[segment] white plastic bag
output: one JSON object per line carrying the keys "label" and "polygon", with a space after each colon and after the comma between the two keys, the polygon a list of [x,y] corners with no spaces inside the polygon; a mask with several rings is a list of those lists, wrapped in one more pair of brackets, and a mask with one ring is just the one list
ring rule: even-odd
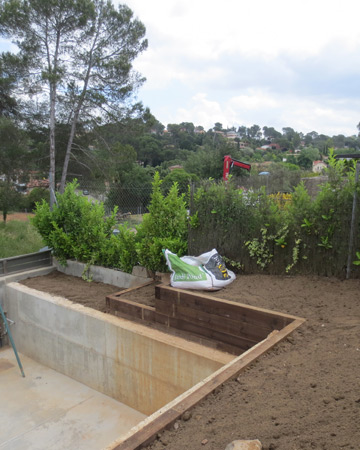
{"label": "white plastic bag", "polygon": [[166,249],[164,252],[167,264],[171,272],[171,276],[170,280],[171,286],[183,289],[212,290],[218,290],[234,281],[236,277],[234,273],[226,268],[225,263],[215,248],[211,251],[196,257],[192,256],[185,256],[180,258],[175,254]]}

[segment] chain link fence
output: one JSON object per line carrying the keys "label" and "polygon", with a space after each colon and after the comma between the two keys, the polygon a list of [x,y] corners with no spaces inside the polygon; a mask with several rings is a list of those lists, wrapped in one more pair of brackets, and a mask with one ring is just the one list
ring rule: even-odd
{"label": "chain link fence", "polygon": [[112,183],[89,180],[79,180],[79,190],[82,194],[87,196],[91,200],[100,201],[104,203],[106,213],[109,215],[116,205],[118,208],[118,217],[129,215],[141,215],[147,213],[152,190],[151,186],[126,185],[122,185],[118,183]]}

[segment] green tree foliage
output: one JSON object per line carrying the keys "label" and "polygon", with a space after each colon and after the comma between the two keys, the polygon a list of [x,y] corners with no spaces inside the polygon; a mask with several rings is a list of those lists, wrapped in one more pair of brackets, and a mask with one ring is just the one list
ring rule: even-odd
{"label": "green tree foliage", "polygon": [[302,149],[300,154],[298,158],[298,161],[299,165],[305,169],[309,169],[312,168],[312,164],[315,160],[319,160],[320,158],[320,153],[318,149],[313,147],[307,147],[303,149]]}
{"label": "green tree foliage", "polygon": [[281,138],[282,134],[278,131],[273,128],[275,127],[270,127],[264,126],[263,129],[263,134],[266,139],[274,138],[272,139]]}
{"label": "green tree foliage", "polygon": [[13,117],[18,116],[18,103],[13,94],[14,89],[15,91],[16,82],[17,78],[13,66],[14,62],[14,58],[9,54],[4,53],[0,55],[0,116]]}
{"label": "green tree foliage", "polygon": [[58,102],[60,112],[66,115],[71,124],[61,179],[61,190],[64,189],[69,161],[78,122],[82,119],[94,119],[98,121],[107,117],[124,115],[124,102],[129,100],[133,91],[144,81],[132,68],[132,62],[147,46],[147,42],[144,38],[145,29],[142,23],[133,17],[132,11],[125,5],[120,5],[116,9],[112,3],[101,0],[5,0],[1,2],[0,21],[2,35],[12,39],[17,45],[21,56],[29,71],[29,76],[23,79],[23,86],[31,94],[49,91],[47,106],[50,134],[50,176],[53,189],[55,185],[55,125],[59,118],[57,113]]}
{"label": "green tree foliage", "polygon": [[262,133],[261,134],[261,129],[259,125],[254,124],[254,125],[249,128],[248,127],[247,134],[249,138],[258,140],[261,139]]}
{"label": "green tree foliage", "polygon": [[124,168],[118,173],[118,177],[115,183],[112,184],[105,203],[107,209],[111,209],[115,205],[118,207],[120,212],[123,213],[142,214],[146,209],[150,200],[152,178],[150,173],[145,169],[136,164]]}
{"label": "green tree foliage", "polygon": [[190,173],[191,172],[195,174],[200,178],[204,179],[211,178],[219,179],[222,175],[223,165],[223,156],[227,153],[218,148],[212,148],[208,145],[202,148],[195,153],[192,153],[188,158],[184,166],[185,170]]}
{"label": "green tree foliage", "polygon": [[137,143],[138,153],[138,157],[144,164],[144,166],[150,165],[154,167],[161,164],[164,160],[164,151],[163,146],[160,139],[156,136],[145,134],[139,138]]}
{"label": "green tree foliage", "polygon": [[215,132],[218,131],[223,131],[223,126],[220,122],[216,122],[214,125],[213,129]]}
{"label": "green tree foliage", "polygon": [[187,194],[189,190],[189,186],[192,181],[199,181],[199,177],[193,174],[187,172],[183,169],[175,169],[169,173],[164,179],[162,183],[162,192],[165,194],[169,193],[174,183],[176,183],[180,194]]}
{"label": "green tree foliage", "polygon": [[20,193],[19,193],[12,187],[10,183],[6,182],[0,182],[0,209],[2,212],[3,220],[6,224],[7,217],[10,212],[16,210],[20,207],[22,198]]}
{"label": "green tree foliage", "polygon": [[31,190],[28,194],[23,197],[22,205],[24,209],[25,209],[29,212],[31,212],[36,208],[36,204],[42,202],[43,200],[47,202],[48,204],[50,201],[50,194],[48,189],[36,187],[35,188]]}
{"label": "green tree foliage", "polygon": [[10,183],[17,175],[21,175],[19,171],[25,167],[29,156],[28,149],[28,138],[25,132],[18,127],[11,119],[3,116],[4,117],[0,117],[0,174],[4,174],[8,183]]}

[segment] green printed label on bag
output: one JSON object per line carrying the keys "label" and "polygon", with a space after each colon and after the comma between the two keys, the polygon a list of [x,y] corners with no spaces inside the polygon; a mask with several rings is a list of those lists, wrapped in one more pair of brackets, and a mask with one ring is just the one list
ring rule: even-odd
{"label": "green printed label on bag", "polygon": [[207,281],[207,275],[201,266],[193,266],[184,262],[176,255],[170,254],[169,252],[167,256],[171,264],[171,267],[174,273],[173,277],[173,281]]}

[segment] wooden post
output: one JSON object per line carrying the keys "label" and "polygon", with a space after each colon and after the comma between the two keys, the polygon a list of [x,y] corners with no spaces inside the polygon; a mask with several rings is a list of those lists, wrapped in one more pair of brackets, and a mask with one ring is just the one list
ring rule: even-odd
{"label": "wooden post", "polygon": [[355,230],[356,207],[357,199],[357,188],[359,178],[360,166],[360,162],[357,162],[356,165],[355,184],[355,188],[353,198],[352,214],[350,231],[349,244],[348,257],[346,275],[346,279],[349,279],[350,277],[353,254],[353,246]]}

